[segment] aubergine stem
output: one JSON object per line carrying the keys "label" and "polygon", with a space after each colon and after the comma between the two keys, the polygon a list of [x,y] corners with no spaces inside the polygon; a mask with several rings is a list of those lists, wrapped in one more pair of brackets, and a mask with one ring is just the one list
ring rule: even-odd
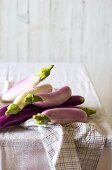
{"label": "aubergine stem", "polygon": [[22,110],[26,105],[31,104],[34,102],[42,101],[42,99],[38,96],[33,95],[33,93],[29,93],[26,95],[24,95],[19,98],[20,99],[14,100],[14,102],[10,104],[7,108],[6,113],[5,111],[5,115],[16,114]]}
{"label": "aubergine stem", "polygon": [[55,66],[54,65],[50,65],[48,68],[44,68],[40,69],[40,71],[34,76],[36,76],[40,77],[41,81],[43,80],[50,75],[50,73],[51,69]]}
{"label": "aubergine stem", "polygon": [[35,115],[32,116],[34,117],[32,117],[36,124],[48,124],[48,122],[51,122],[49,118],[45,115],[40,113],[39,113]]}
{"label": "aubergine stem", "polygon": [[[20,111],[28,104],[29,104],[33,103],[31,100],[35,101],[34,102],[39,101],[42,101],[42,99],[38,97],[36,98],[35,96],[31,97],[31,96],[33,94],[29,95],[31,94],[27,94],[30,96],[29,98],[28,96],[26,100],[26,96],[27,95],[22,94],[24,95],[22,96],[18,99],[17,100],[15,99],[8,107],[6,112],[4,113],[7,115],[12,114],[16,114]],[[54,66],[55,65],[51,65],[47,68],[42,68],[35,76],[39,77],[38,82],[35,82],[35,85],[39,84],[39,82],[40,82],[50,75],[51,68],[52,69]],[[31,101],[31,102],[28,101],[30,100]]]}
{"label": "aubergine stem", "polygon": [[87,116],[89,116],[96,113],[96,110],[95,109],[91,109],[87,107],[79,107],[80,109],[86,112]]}
{"label": "aubergine stem", "polygon": [[55,66],[53,65],[48,66],[50,67],[40,69],[40,71],[33,75],[27,77],[18,82],[13,86],[6,91],[6,92],[2,94],[1,99],[4,102],[13,102],[17,96],[26,92],[29,92],[32,88],[36,88],[39,83],[50,75],[50,73],[51,69]]}

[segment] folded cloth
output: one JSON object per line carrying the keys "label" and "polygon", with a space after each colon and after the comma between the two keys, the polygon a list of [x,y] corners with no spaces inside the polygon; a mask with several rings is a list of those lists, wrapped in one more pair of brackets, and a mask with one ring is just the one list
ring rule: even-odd
{"label": "folded cloth", "polygon": [[105,144],[105,137],[97,131],[97,129],[92,125],[88,123],[79,123],[77,122],[69,124],[61,125],[60,124],[54,125],[45,125],[45,126],[34,124],[36,123],[32,120],[34,119],[30,119],[21,124],[21,126],[28,129],[32,129],[36,130],[40,132],[43,145],[44,146],[51,170],[96,170],[97,165]]}

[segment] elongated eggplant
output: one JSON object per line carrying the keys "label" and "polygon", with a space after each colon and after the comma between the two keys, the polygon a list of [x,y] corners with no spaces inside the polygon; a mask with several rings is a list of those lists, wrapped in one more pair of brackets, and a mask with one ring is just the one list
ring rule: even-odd
{"label": "elongated eggplant", "polygon": [[49,107],[55,107],[60,105],[67,101],[71,96],[71,88],[69,86],[65,86],[53,92],[47,93],[42,93],[40,94],[39,92],[38,97],[39,97],[43,100],[42,101],[34,102],[33,104],[39,107],[44,107],[42,108]]}
{"label": "elongated eggplant", "polygon": [[2,101],[11,102],[19,95],[23,93],[27,92],[31,89],[36,86],[47,77],[51,74],[50,73],[51,69],[55,66],[53,65],[51,65],[47,68],[43,68],[37,73],[26,78],[22,80],[17,83],[6,92],[2,95]]}
{"label": "elongated eggplant", "polygon": [[83,96],[76,95],[72,95],[69,99],[62,104],[61,103],[61,107],[74,106],[79,105],[83,103],[84,103],[85,100]]}
{"label": "elongated eggplant", "polygon": [[7,108],[5,107],[3,107],[4,112],[1,113],[3,113],[0,117],[0,129],[4,129],[5,128],[19,125],[30,118],[35,114],[38,112],[41,112],[45,110],[46,109],[40,108],[35,107],[37,106],[32,105],[28,105],[16,115],[10,115],[6,116],[5,113],[5,112]]}
{"label": "elongated eggplant", "polygon": [[37,124],[55,124],[57,123],[62,124],[74,122],[85,122],[87,120],[87,116],[86,112],[81,109],[77,108],[54,108],[46,110],[41,113],[39,113],[35,115],[33,115],[33,118]]}
{"label": "elongated eggplant", "polygon": [[39,92],[44,93],[46,92],[47,93],[52,91],[52,86],[49,84],[45,84],[37,87],[35,87],[31,89],[27,92],[25,92],[21,94],[18,95],[12,103],[8,106],[6,111],[6,115],[12,114],[16,114],[20,111],[27,105],[33,103],[33,102],[41,100],[41,98],[36,96]]}
{"label": "elongated eggplant", "polygon": [[[68,113],[63,112],[63,113],[61,116],[62,111],[65,111],[64,109],[69,109],[68,106],[67,106],[63,108],[62,109],[64,110],[59,110],[60,108],[60,106],[55,109],[59,109],[57,111],[53,110],[54,111],[49,112],[48,108],[42,108],[35,106],[31,104],[29,105],[28,105],[23,109],[16,115],[12,115],[6,116],[5,113],[6,109],[7,111],[7,106],[2,107],[0,110],[0,129],[13,126],[19,125],[25,121],[30,118],[34,115],[34,118],[36,118],[36,122],[40,123],[40,124],[52,121],[47,117],[47,115],[48,113],[48,116],[52,114],[50,113],[53,113],[53,117],[52,119],[56,118],[61,122],[62,120],[60,120],[60,115],[63,120],[64,121],[66,122],[67,119],[67,123],[69,121],[74,121],[74,118],[73,120],[72,117],[77,118],[75,121],[78,120],[76,121],[80,120],[78,118],[80,118],[81,120],[81,113],[84,114],[78,110],[80,110],[84,111],[87,115],[89,117],[91,115],[96,113],[96,111],[95,109],[91,109],[86,107],[72,107],[72,109],[75,109],[75,113],[72,115],[71,116],[68,114],[70,113],[71,115],[71,111],[69,112],[69,110],[66,110],[67,112]],[[38,114],[38,116],[37,117],[37,113],[41,113],[41,112],[46,114]],[[68,121],[66,116],[69,116],[70,116],[70,117],[68,117]],[[54,109],[53,107],[52,109]],[[47,118],[47,122],[46,120]],[[46,113],[47,111],[47,114]],[[65,118],[66,117],[66,120]]]}

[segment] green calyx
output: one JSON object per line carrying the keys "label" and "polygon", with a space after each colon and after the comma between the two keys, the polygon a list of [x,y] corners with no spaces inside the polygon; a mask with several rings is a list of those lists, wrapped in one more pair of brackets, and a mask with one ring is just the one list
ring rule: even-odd
{"label": "green calyx", "polygon": [[95,109],[91,109],[86,107],[81,107],[79,108],[87,113],[87,116],[89,116],[96,113],[96,110]]}
{"label": "green calyx", "polygon": [[51,69],[55,66],[54,65],[51,65],[47,68],[43,68],[35,75],[38,76],[39,76],[41,80],[43,80],[50,75],[50,73]]}
{"label": "green calyx", "polygon": [[15,114],[19,112],[21,109],[15,104],[14,103],[10,104],[7,108],[7,112],[6,110],[5,115]]}
{"label": "green calyx", "polygon": [[42,101],[42,98],[33,94],[34,93],[31,93],[27,94],[25,98],[25,102],[29,104],[40,101]]}
{"label": "green calyx", "polygon": [[40,113],[39,113],[35,115],[32,116],[34,117],[32,117],[36,124],[49,124],[47,123],[51,121],[50,120],[47,116]]}

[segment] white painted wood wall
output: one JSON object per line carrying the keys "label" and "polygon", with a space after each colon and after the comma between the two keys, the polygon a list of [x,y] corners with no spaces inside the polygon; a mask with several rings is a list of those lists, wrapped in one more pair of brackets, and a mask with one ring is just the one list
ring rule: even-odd
{"label": "white painted wood wall", "polygon": [[38,61],[36,62],[45,61],[80,61],[81,53],[81,47],[82,25],[82,0],[24,0],[0,0],[0,15],[1,19],[0,28],[0,44],[1,42],[0,51],[0,57],[1,55],[0,61]]}
{"label": "white painted wood wall", "polygon": [[9,61],[7,62],[15,61],[20,62],[24,61],[41,62],[75,62],[79,61],[84,62],[87,69],[89,75],[94,85],[104,107],[107,113],[111,113],[112,109],[112,63],[112,0],[0,0],[0,62]]}
{"label": "white painted wood wall", "polygon": [[84,11],[84,15],[83,13],[84,18],[83,31],[83,53],[82,51],[83,57],[83,61],[85,64],[91,79],[99,96],[107,114],[108,114],[112,115],[112,0],[87,0],[86,2],[85,0]]}

